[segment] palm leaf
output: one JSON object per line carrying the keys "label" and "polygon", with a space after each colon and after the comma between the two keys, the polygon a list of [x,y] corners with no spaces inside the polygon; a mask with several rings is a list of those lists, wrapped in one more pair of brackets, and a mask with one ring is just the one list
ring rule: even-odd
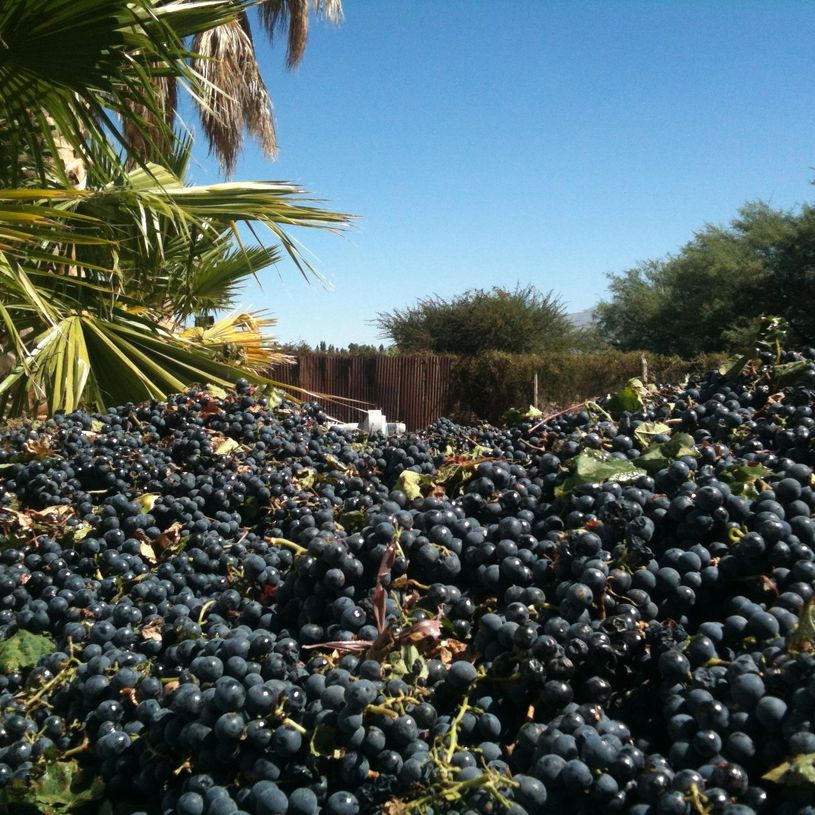
{"label": "palm leaf", "polygon": [[260,19],[272,41],[279,33],[285,32],[287,36],[287,66],[294,69],[300,62],[304,54],[308,38],[310,6],[320,15],[332,22],[339,23],[343,16],[342,0],[305,0],[264,0],[260,6]]}
{"label": "palm leaf", "polygon": [[228,174],[232,173],[243,142],[244,125],[257,140],[267,157],[275,157],[277,146],[271,101],[257,63],[248,23],[245,16],[214,29],[199,33],[192,43],[196,56],[192,66],[205,79],[204,104],[201,114],[202,126],[212,152],[216,155]]}
{"label": "palm leaf", "polygon": [[[178,76],[196,93],[201,81],[187,61],[189,54],[182,39],[218,24],[228,23],[247,6],[246,0],[207,0],[167,3],[156,0],[5,0],[0,9],[0,145],[12,144],[15,160],[21,148],[30,155],[40,177],[44,182],[55,169],[52,129],[84,159],[90,159],[87,148],[90,136],[113,152],[104,134],[111,133],[130,154],[132,147],[112,118],[116,116],[128,124],[129,130],[149,142],[157,124],[163,121],[164,106],[153,79]],[[14,140],[2,138],[14,132]],[[159,129],[168,136],[166,124]]]}
{"label": "palm leaf", "polygon": [[252,370],[257,371],[275,365],[292,363],[293,358],[281,352],[277,343],[267,332],[277,323],[275,319],[264,317],[259,313],[236,312],[215,322],[212,326],[187,328],[180,333],[181,338],[205,348],[214,350],[222,359],[230,360]]}

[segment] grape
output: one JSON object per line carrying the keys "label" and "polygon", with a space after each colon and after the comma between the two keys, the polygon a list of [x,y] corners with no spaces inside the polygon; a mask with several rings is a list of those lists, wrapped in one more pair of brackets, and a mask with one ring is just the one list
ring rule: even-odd
{"label": "grape", "polygon": [[755,707],[765,694],[765,685],[761,678],[758,674],[746,673],[736,677],[730,685],[730,692],[735,702],[741,706],[751,709]]}
{"label": "grape", "polygon": [[319,808],[319,804],[317,796],[311,789],[302,787],[292,791],[289,795],[288,800],[288,804],[287,815],[317,815]]}
{"label": "grape", "polygon": [[779,726],[787,711],[787,706],[785,702],[777,697],[773,696],[764,696],[757,704],[755,710],[756,717],[761,724],[769,728],[775,728]]}
{"label": "grape", "polygon": [[663,653],[659,658],[659,668],[662,675],[667,681],[680,681],[688,676],[690,672],[690,664],[686,657],[680,652],[671,650]]}
{"label": "grape", "polygon": [[[763,375],[726,382],[715,372],[654,395],[640,413],[566,411],[528,435],[532,421],[512,430],[484,425],[468,429],[442,419],[420,433],[357,440],[330,426],[321,410],[307,403],[270,410],[249,384],[213,402],[195,389],[153,403],[117,408],[96,419],[78,411],[36,428],[0,429],[0,485],[0,504],[20,513],[61,503],[82,523],[83,538],[72,540],[68,523],[0,550],[0,640],[20,630],[50,634],[55,646],[38,663],[0,675],[0,786],[29,779],[40,763],[82,744],[82,768],[101,782],[112,805],[135,796],[146,811],[229,813],[377,811],[428,792],[442,801],[448,785],[491,776],[515,812],[688,812],[693,786],[713,810],[800,812],[793,789],[764,783],[762,775],[796,754],[815,752],[808,726],[815,692],[815,659],[786,642],[811,597],[815,570],[811,451],[794,440],[812,421],[812,393],[791,389],[767,403]],[[644,449],[639,423],[659,421],[671,429],[647,442],[667,446],[686,428],[696,455],[666,456],[647,474],[627,483],[569,481],[586,457],[611,450],[611,462],[638,459]],[[464,463],[477,444],[477,464],[460,466],[457,486],[415,495],[400,476],[407,469],[435,484],[449,445]],[[464,789],[455,811],[492,811],[497,805],[488,785]],[[23,445],[46,436],[56,456],[30,457]],[[737,480],[748,461],[768,470],[754,486]],[[240,445],[227,456],[214,451],[222,436]],[[386,549],[398,537],[392,564],[379,574]]]}
{"label": "grape", "polygon": [[185,792],[180,796],[176,805],[176,810],[179,815],[203,815],[204,809],[204,800],[202,796],[196,792]]}
{"label": "grape", "polygon": [[360,810],[359,803],[355,796],[349,792],[343,791],[339,791],[332,794],[324,804],[323,811],[326,815],[358,815]]}
{"label": "grape", "polygon": [[560,780],[567,789],[573,792],[584,790],[588,790],[592,785],[593,777],[590,768],[580,760],[573,759],[566,762],[560,773]]}
{"label": "grape", "polygon": [[288,757],[297,753],[302,745],[302,736],[298,730],[288,725],[282,725],[275,729],[272,738],[272,745],[276,753],[282,757]]}
{"label": "grape", "polygon": [[[239,812],[237,803],[227,795],[214,799],[208,806],[206,811],[208,815],[235,815]],[[258,807],[259,815],[272,815],[272,811],[267,812]],[[278,814],[286,811],[284,810],[277,810],[273,815],[280,815]]]}
{"label": "grape", "polygon": [[473,683],[476,678],[476,671],[474,666],[470,663],[462,661],[457,661],[452,664],[448,671],[448,681],[454,686],[460,688],[465,688]]}
{"label": "grape", "polygon": [[720,753],[722,746],[722,740],[718,733],[712,730],[700,730],[694,735],[692,743],[696,751],[704,758],[709,758]]}
{"label": "grape", "polygon": [[253,801],[255,815],[285,815],[289,806],[289,802],[286,795],[274,782],[264,780],[254,784],[251,791],[251,797]]}

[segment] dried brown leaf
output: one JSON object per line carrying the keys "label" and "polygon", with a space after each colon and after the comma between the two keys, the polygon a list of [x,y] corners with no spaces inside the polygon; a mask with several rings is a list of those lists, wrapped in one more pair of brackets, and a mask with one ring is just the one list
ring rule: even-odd
{"label": "dried brown leaf", "polygon": [[69,505],[53,505],[38,511],[33,511],[29,514],[33,520],[40,523],[55,524],[61,524],[74,515],[74,509]]}
{"label": "dried brown leaf", "polygon": [[30,529],[32,526],[32,521],[28,514],[11,509],[3,506],[0,510],[0,522],[14,526],[20,529]]}
{"label": "dried brown leaf", "polygon": [[441,621],[438,619],[427,619],[417,623],[398,635],[397,639],[400,643],[404,642],[415,643],[428,639],[438,640],[441,636]]}
{"label": "dried brown leaf", "polygon": [[[432,653],[432,656],[440,660],[446,667],[459,658],[466,659],[470,656],[468,646],[464,643],[456,639],[443,639]],[[473,661],[472,659],[467,661]]]}
{"label": "dried brown leaf", "polygon": [[155,545],[159,550],[163,550],[173,546],[180,540],[182,527],[181,522],[176,521],[163,531],[155,541]]}
{"label": "dried brown leaf", "polygon": [[381,559],[377,574],[377,580],[381,580],[382,578],[390,575],[396,556],[396,542],[391,542],[386,548]]}
{"label": "dried brown leaf", "polygon": [[162,620],[156,619],[144,626],[141,630],[141,635],[143,639],[147,640],[162,641],[161,629],[162,625]]}
{"label": "dried brown leaf", "polygon": [[149,543],[142,541],[139,546],[139,553],[150,563],[156,563],[157,561],[156,555],[154,549]]}
{"label": "dried brown leaf", "polygon": [[49,456],[54,452],[50,438],[46,436],[40,436],[39,438],[25,441],[22,446],[25,453],[39,457]]}
{"label": "dried brown leaf", "polygon": [[374,645],[374,641],[358,640],[350,640],[348,641],[332,641],[321,643],[303,645],[302,649],[311,649],[316,648],[331,649],[339,654],[365,653]]}

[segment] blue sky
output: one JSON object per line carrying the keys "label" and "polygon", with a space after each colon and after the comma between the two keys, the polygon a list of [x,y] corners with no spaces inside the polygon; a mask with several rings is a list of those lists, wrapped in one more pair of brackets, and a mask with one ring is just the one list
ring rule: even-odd
{"label": "blue sky", "polygon": [[[262,288],[247,287],[243,304],[270,310],[278,319],[278,337],[285,342],[381,342],[372,321],[377,313],[407,306],[426,295],[452,296],[469,288],[528,284],[559,293],[570,312],[588,308],[605,296],[607,274],[677,250],[704,222],[727,223],[745,201],[760,199],[785,209],[813,199],[815,171],[815,4],[807,2],[682,2],[499,0],[345,0],[345,21],[339,28],[315,21],[303,63],[294,74],[283,70],[284,47],[260,45],[261,62],[275,106],[281,155],[270,163],[250,144],[237,168],[235,178],[291,180],[303,185],[335,209],[360,216],[352,229],[340,236],[302,230],[296,234],[331,287],[306,283],[289,263],[265,272]],[[217,181],[217,167],[199,146],[194,181]]]}

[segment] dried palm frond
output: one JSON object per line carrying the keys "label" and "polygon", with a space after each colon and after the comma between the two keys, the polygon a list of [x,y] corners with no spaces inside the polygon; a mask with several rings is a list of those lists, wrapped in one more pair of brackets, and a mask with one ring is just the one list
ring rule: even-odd
{"label": "dried palm frond", "polygon": [[337,23],[341,21],[343,16],[342,0],[291,0],[265,0],[260,7],[261,20],[268,33],[269,37],[273,39],[276,34],[287,31],[287,64],[290,69],[296,67],[303,57],[308,37],[310,5],[320,15],[331,22]]}
{"label": "dried palm frond", "polygon": [[[169,135],[175,120],[177,104],[177,79],[173,76],[154,76],[152,80],[156,105],[160,108],[161,120],[146,105],[139,103],[131,103],[129,107],[135,116],[125,119],[123,131],[128,143],[132,145],[133,153],[143,161],[160,161],[172,148],[172,140]],[[141,128],[135,125],[135,121],[141,121]]]}
{"label": "dried palm frond", "polygon": [[260,72],[251,38],[245,21],[239,19],[196,35],[193,45],[194,56],[193,67],[203,78],[205,85],[203,93],[205,106],[201,113],[202,125],[212,151],[216,154],[227,173],[232,173],[243,142],[243,125],[257,138],[266,155],[273,157],[277,148],[271,100]]}
{"label": "dried palm frond", "polygon": [[251,313],[241,312],[232,314],[207,327],[189,327],[179,332],[182,339],[193,342],[211,350],[217,350],[223,362],[242,366],[257,372],[271,365],[285,364],[293,362],[293,358],[280,351],[279,344],[266,332],[278,322],[273,318],[263,317],[261,312]]}

